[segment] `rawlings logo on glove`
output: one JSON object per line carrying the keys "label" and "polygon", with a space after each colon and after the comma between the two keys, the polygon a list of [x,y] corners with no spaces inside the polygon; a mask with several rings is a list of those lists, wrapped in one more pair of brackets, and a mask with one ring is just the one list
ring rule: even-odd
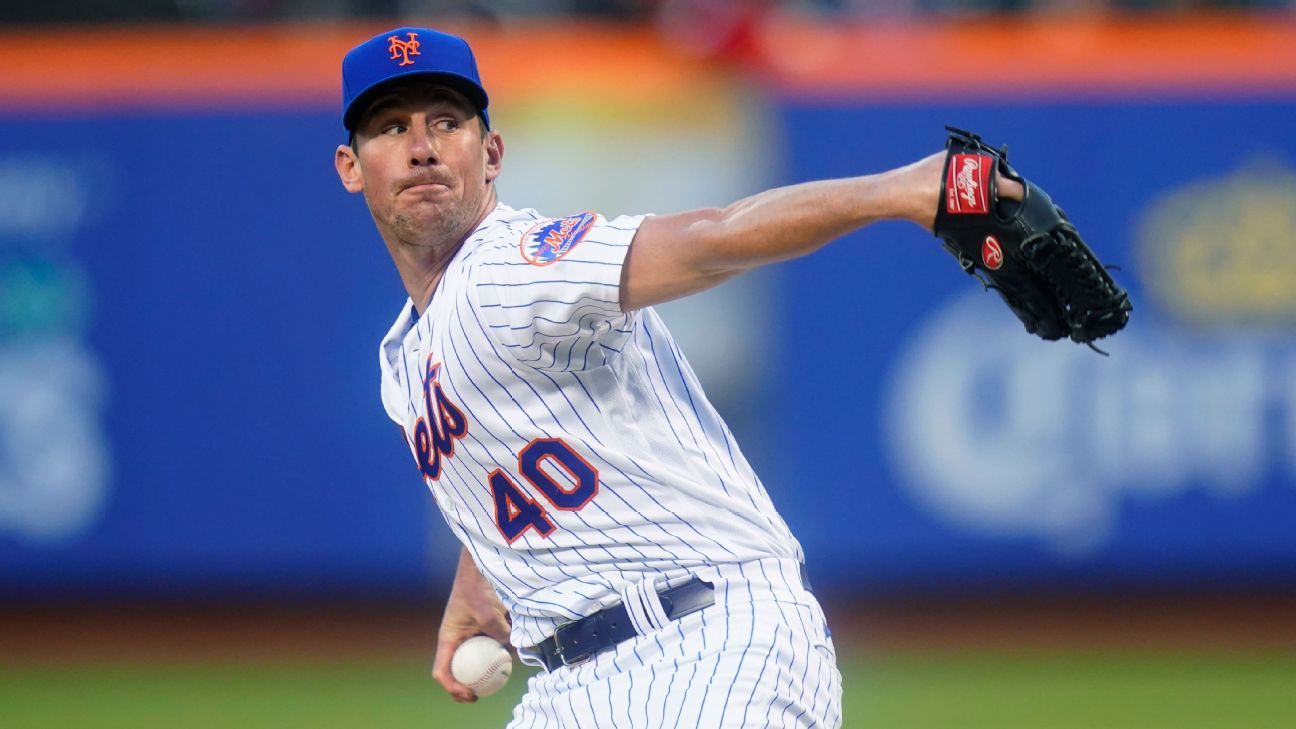
{"label": "rawlings logo on glove", "polygon": [[[977,135],[947,126],[950,132],[941,194],[933,231],[966,272],[979,278],[986,287],[996,290],[1029,332],[1050,341],[1066,337],[1094,348],[1093,341],[1121,330],[1127,322],[1132,308],[1128,295],[1114,280],[1044,190],[1019,176],[1007,163],[1007,149],[993,150]],[[994,171],[1018,182],[1026,189],[1021,202],[998,198]]]}
{"label": "rawlings logo on glove", "polygon": [[987,193],[989,176],[992,170],[991,161],[976,155],[959,154],[954,156],[948,165],[947,196],[946,211],[951,214],[984,213],[988,211]]}

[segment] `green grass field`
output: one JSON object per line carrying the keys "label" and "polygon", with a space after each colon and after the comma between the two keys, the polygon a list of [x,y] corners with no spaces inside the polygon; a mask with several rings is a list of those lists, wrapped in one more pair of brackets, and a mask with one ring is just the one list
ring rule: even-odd
{"label": "green grass field", "polygon": [[[1290,729],[1296,726],[1296,656],[1164,655],[959,654],[894,656],[845,662],[845,726],[878,728],[1111,729]],[[524,682],[519,674],[503,693],[470,706],[458,706],[441,694],[420,663],[351,663],[332,665],[304,664],[42,667],[0,668],[0,725],[9,729],[89,729],[101,727],[224,727],[399,728],[404,727],[469,729],[504,726]]]}

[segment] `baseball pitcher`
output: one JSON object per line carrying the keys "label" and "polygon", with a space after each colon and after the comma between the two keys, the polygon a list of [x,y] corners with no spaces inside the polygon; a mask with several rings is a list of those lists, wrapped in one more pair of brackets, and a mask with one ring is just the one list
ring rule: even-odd
{"label": "baseball pitcher", "polygon": [[805,576],[802,551],[652,306],[712,287],[757,266],[805,255],[851,231],[881,219],[905,219],[941,234],[964,268],[998,289],[1031,332],[1089,342],[1118,330],[1128,315],[1128,301],[1051,202],[973,134],[955,133],[946,151],[884,173],[769,190],[725,207],[667,215],[607,217],[585,209],[558,217],[499,201],[494,184],[504,169],[504,143],[488,114],[489,99],[467,41],[432,29],[407,27],[380,34],[352,49],[343,60],[344,126],[351,138],[335,151],[336,170],[346,190],[362,194],[409,296],[379,348],[382,403],[404,434],[416,467],[463,547],[439,636],[433,675],[458,702],[476,699],[450,675],[450,656],[461,642],[480,633],[511,642],[524,662],[544,668],[533,677],[509,727],[836,727],[841,725],[841,680],[828,625]]}

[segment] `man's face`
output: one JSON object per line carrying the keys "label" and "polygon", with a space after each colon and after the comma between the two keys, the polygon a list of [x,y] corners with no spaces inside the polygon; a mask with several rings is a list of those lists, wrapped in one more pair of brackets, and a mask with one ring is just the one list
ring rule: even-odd
{"label": "man's face", "polygon": [[503,147],[498,133],[486,131],[474,108],[463,96],[450,89],[423,81],[399,86],[377,98],[356,125],[355,147],[338,147],[336,164],[344,185],[350,191],[363,193],[376,224],[383,235],[407,245],[439,247],[458,243],[494,205],[490,184],[499,173]]}

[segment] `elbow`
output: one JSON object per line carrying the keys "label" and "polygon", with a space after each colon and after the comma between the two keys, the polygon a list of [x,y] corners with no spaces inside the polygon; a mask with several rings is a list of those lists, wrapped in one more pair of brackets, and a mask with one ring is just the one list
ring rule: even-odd
{"label": "elbow", "polygon": [[710,208],[698,212],[700,216],[685,229],[686,244],[684,248],[690,253],[691,268],[700,275],[710,278],[722,280],[753,267],[756,263],[751,261],[748,248],[730,222],[728,209]]}

